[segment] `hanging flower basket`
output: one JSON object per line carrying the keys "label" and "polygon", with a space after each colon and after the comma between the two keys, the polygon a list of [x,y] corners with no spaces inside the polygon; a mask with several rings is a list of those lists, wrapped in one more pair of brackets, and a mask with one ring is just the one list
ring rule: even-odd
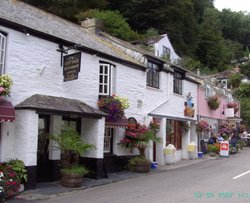
{"label": "hanging flower basket", "polygon": [[214,110],[218,109],[220,105],[220,101],[217,95],[216,95],[209,97],[207,100],[208,105],[210,109]]}
{"label": "hanging flower basket", "polygon": [[124,110],[129,107],[128,99],[127,98],[123,98],[113,95],[114,96],[102,97],[97,103],[101,111],[103,111],[108,114],[107,119],[109,121],[115,121],[121,119],[124,115]]}
{"label": "hanging flower basket", "polygon": [[198,122],[196,126],[196,129],[198,133],[208,133],[210,130],[210,126],[208,122],[209,121],[203,120],[202,120]]}
{"label": "hanging flower basket", "polygon": [[4,96],[8,95],[9,97],[10,93],[10,89],[13,83],[13,82],[10,76],[6,74],[5,74],[1,76],[0,77],[0,96]]}

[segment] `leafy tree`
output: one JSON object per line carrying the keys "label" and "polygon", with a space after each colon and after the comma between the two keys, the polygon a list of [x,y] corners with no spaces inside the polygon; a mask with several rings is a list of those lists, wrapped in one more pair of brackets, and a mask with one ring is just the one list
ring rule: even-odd
{"label": "leafy tree", "polygon": [[243,74],[248,77],[250,77],[250,63],[248,63],[246,64],[242,66],[241,65],[241,70],[242,74]]}
{"label": "leafy tree", "polygon": [[225,55],[226,49],[225,42],[222,36],[222,25],[218,17],[219,13],[217,10],[211,8],[207,8],[204,12],[203,21],[200,25],[200,32],[199,36],[200,42],[196,53],[198,59],[206,66],[213,70],[214,69],[219,68],[220,70],[224,70],[221,67],[225,66],[226,59]]}
{"label": "leafy tree", "polygon": [[233,89],[238,88],[240,86],[241,80],[241,74],[237,73],[238,74],[231,75],[228,82],[229,84],[230,85],[231,85]]}
{"label": "leafy tree", "polygon": [[241,114],[242,118],[249,128],[250,126],[250,84],[246,83],[241,83],[239,87],[234,91],[234,95],[241,103]]}
{"label": "leafy tree", "polygon": [[203,67],[200,61],[187,56],[186,56],[182,58],[181,61],[181,66],[191,71],[197,71],[198,69],[201,70],[203,69]]}
{"label": "leafy tree", "polygon": [[137,39],[141,36],[140,35],[131,29],[125,18],[121,15],[119,11],[101,10],[96,9],[92,10],[88,10],[87,12],[82,12],[77,16],[80,21],[86,18],[86,17],[91,18],[97,18],[103,21],[104,25],[104,31],[113,35],[117,37],[128,41]]}
{"label": "leafy tree", "polygon": [[148,28],[150,29],[147,29],[145,33],[143,35],[144,38],[148,38],[154,36],[158,36],[159,35],[159,31],[157,29],[153,28]]}
{"label": "leafy tree", "polygon": [[85,11],[89,9],[98,8],[103,8],[107,5],[108,1],[106,0],[93,0],[89,1],[75,0],[29,0],[21,0],[23,1],[30,4],[57,15],[74,22],[78,22],[77,21],[76,15],[81,11]]}

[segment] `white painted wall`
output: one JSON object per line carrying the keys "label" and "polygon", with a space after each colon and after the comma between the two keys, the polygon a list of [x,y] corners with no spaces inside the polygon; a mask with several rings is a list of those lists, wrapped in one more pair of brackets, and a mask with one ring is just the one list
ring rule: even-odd
{"label": "white painted wall", "polygon": [[155,54],[156,56],[158,52],[160,58],[163,54],[163,46],[164,46],[170,49],[170,59],[171,63],[177,63],[180,58],[176,53],[167,35],[168,34],[165,34],[161,36],[165,36],[163,38],[156,43],[154,44]]}
{"label": "white painted wall", "polygon": [[35,111],[29,110],[16,110],[15,130],[14,139],[13,149],[14,153],[14,157],[23,161],[24,161],[25,165],[28,166],[32,166],[36,165],[37,161],[37,155],[38,133],[38,115]]}
{"label": "white painted wall", "polygon": [[[93,107],[97,108],[99,73],[99,60],[110,62],[116,66],[116,76],[115,80],[116,88],[116,94],[120,96],[129,98],[130,106],[125,112],[127,117],[134,116],[138,122],[145,124],[149,124],[151,118],[146,115],[151,112],[162,115],[172,116],[184,118],[184,103],[186,100],[185,96],[191,91],[193,98],[197,98],[197,89],[195,84],[187,81],[183,81],[184,92],[183,96],[173,94],[173,76],[165,72],[160,72],[160,89],[146,87],[146,72],[128,67],[99,57],[99,56],[82,53],[81,68],[78,79],[73,81],[63,82],[63,70],[60,65],[61,59],[61,53],[57,51],[59,45],[41,39],[0,26],[0,29],[8,34],[7,52],[6,57],[7,73],[11,75],[14,83],[12,90],[10,101],[15,105],[21,102],[34,94],[42,94],[69,98],[78,99],[88,104]],[[87,156],[90,157],[103,158],[104,119],[99,120],[82,118],[82,135],[86,140],[96,145],[96,150],[91,151]],[[12,151],[16,144],[15,139],[20,136],[24,139],[23,142],[29,142],[30,137],[23,134],[17,127],[23,125],[29,130],[30,123],[17,121],[14,125],[14,138],[3,136],[8,142],[9,146],[7,151]],[[129,153],[117,145],[123,134],[123,129],[116,129],[114,141],[114,152],[118,155],[124,155]],[[34,156],[29,162],[26,158],[26,155],[22,155],[17,150],[14,152],[28,164],[36,164]],[[37,122],[31,127],[33,132],[36,129],[33,140],[37,144]],[[50,153],[50,159],[58,159],[58,153]],[[10,154],[1,152],[1,159],[5,160]],[[28,121],[34,118],[34,115],[31,113],[26,115]],[[11,127],[6,124],[3,131],[7,131],[11,132]],[[159,145],[157,149],[158,154],[162,151],[164,145]],[[164,139],[164,129],[158,135]],[[142,106],[138,106],[138,100],[142,101]],[[36,157],[35,148],[31,148],[32,151]],[[54,123],[55,132],[59,127]],[[150,150],[149,150],[149,157],[153,156]],[[158,159],[163,160],[161,153]],[[21,110],[18,117],[21,118]],[[194,101],[196,107],[198,102]],[[20,144],[20,148],[25,147]]]}
{"label": "white painted wall", "polygon": [[96,119],[82,118],[81,124],[82,128],[81,136],[84,141],[90,144],[94,144],[96,148],[90,151],[85,155],[82,156],[84,157],[99,158],[103,158],[103,149],[104,135],[105,121],[104,117],[103,119]]}

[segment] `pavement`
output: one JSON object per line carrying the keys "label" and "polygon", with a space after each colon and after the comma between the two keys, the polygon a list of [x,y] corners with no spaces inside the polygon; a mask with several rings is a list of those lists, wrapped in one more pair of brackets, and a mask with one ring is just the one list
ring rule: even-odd
{"label": "pavement", "polygon": [[102,179],[97,179],[83,178],[83,182],[81,188],[69,188],[61,186],[59,181],[54,182],[50,182],[38,183],[36,189],[32,190],[25,191],[21,193],[13,199],[8,200],[8,203],[27,203],[36,202],[40,200],[44,200],[61,196],[65,196],[71,194],[73,194],[85,189],[99,186],[116,182],[124,180],[152,174],[156,173],[165,172],[171,170],[188,166],[212,159],[217,159],[220,157],[211,157],[207,155],[206,155],[201,158],[186,160],[182,160],[174,164],[168,165],[158,166],[157,168],[153,169],[148,173],[137,173],[125,170],[126,171],[122,171],[108,174],[108,178]]}

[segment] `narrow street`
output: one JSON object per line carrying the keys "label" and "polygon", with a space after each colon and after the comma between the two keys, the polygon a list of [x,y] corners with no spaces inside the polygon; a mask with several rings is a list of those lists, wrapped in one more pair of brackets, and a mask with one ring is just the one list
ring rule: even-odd
{"label": "narrow street", "polygon": [[250,178],[250,164],[249,162],[250,148],[245,148],[243,150],[229,158],[220,158],[199,163],[194,165],[156,174],[148,175],[102,186],[81,191],[78,193],[70,196],[52,199],[43,202],[51,202],[64,203],[73,202],[78,203],[82,202],[87,203],[141,203],[148,203],[152,202],[157,203],[195,202],[250,202],[250,192],[249,188]]}

